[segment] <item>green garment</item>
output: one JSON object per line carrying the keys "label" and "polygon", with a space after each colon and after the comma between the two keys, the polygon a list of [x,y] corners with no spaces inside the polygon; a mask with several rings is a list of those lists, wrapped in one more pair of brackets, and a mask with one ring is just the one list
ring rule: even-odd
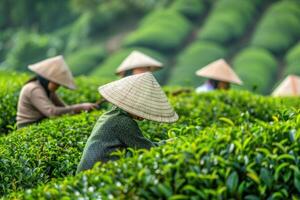
{"label": "green garment", "polygon": [[156,144],[145,138],[142,133],[138,126],[137,122],[124,111],[114,106],[112,110],[102,115],[98,120],[88,140],[86,145],[80,162],[77,169],[77,173],[84,170],[91,169],[97,161],[105,162],[118,159],[118,156],[111,156],[110,154],[115,151],[125,149],[129,147],[138,149],[140,148],[149,149],[153,146],[156,146]]}

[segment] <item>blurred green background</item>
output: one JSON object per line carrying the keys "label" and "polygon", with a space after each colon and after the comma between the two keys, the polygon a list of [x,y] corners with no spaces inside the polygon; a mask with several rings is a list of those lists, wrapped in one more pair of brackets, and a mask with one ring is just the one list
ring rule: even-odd
{"label": "blurred green background", "polygon": [[101,78],[115,78],[114,71],[122,61],[133,49],[137,49],[159,60],[165,64],[165,68],[155,74],[161,84],[173,85],[198,86],[204,81],[195,75],[196,70],[219,58],[225,58],[237,72],[245,83],[243,88],[267,95],[287,74],[300,74],[300,0],[62,0],[0,0],[0,70],[27,71],[27,65],[55,55],[63,54],[75,75],[86,75]]}

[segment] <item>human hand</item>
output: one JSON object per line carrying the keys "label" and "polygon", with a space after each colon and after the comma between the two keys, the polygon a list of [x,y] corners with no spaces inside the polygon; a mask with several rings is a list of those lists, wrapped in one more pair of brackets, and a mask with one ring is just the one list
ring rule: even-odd
{"label": "human hand", "polygon": [[96,109],[98,106],[97,104],[93,103],[84,103],[80,104],[80,110],[89,111]]}

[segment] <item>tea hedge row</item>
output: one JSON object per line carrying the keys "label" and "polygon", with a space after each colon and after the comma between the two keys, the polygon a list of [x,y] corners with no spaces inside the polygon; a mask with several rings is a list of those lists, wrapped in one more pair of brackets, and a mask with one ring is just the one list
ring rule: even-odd
{"label": "tea hedge row", "polygon": [[[0,92],[0,135],[9,131],[15,129],[16,116],[17,104],[20,90],[23,84],[29,79],[29,75],[23,74],[13,73],[9,73],[1,72],[0,75],[1,79],[0,84],[1,89]],[[98,78],[94,78],[80,77],[76,79],[76,83],[78,86],[78,90],[72,91],[62,88],[58,90],[59,96],[61,96],[64,101],[69,104],[84,102],[93,102],[97,101],[100,97],[99,93],[97,91],[98,86],[99,86],[110,81],[108,79]]]}
{"label": "tea hedge row", "polygon": [[68,177],[64,180],[54,181],[22,193],[14,194],[10,197],[25,199],[94,199],[98,198],[119,199],[240,199],[300,199],[300,170],[299,165],[300,143],[300,112],[291,112],[285,122],[275,121],[271,123],[259,122],[252,124],[246,123],[236,127],[221,128],[211,127],[200,131],[197,126],[188,126],[180,130],[178,135],[188,132],[189,136],[179,136],[173,143],[151,149],[151,151],[132,151],[130,158],[124,158],[126,153],[120,152],[120,160],[97,166],[93,169],[73,177]]}
{"label": "tea hedge row", "polygon": [[262,5],[263,1],[244,0],[241,4],[239,0],[220,0],[215,3],[213,9],[200,32],[198,34],[198,38],[201,40],[206,40],[216,42],[216,43],[225,45],[241,37],[245,32],[250,24],[254,19],[254,15],[255,16]]}
{"label": "tea hedge row", "polygon": [[[0,180],[0,195],[4,195],[12,192],[35,187],[40,184],[48,182],[52,179],[74,174],[86,141],[92,129],[97,117],[102,114],[102,110],[91,114],[82,113],[76,116],[68,116],[52,120],[46,120],[40,124],[31,126],[14,132],[6,136],[0,138]],[[282,115],[280,110],[285,107],[285,101],[261,97],[245,92],[233,92],[228,93],[222,92],[201,95],[189,94],[183,94],[169,99],[180,116],[180,120],[176,123],[172,124],[163,124],[145,121],[140,124],[145,136],[155,141],[162,139],[166,139],[170,136],[175,135],[190,135],[192,130],[201,130],[206,127],[213,126],[221,127],[234,124],[238,125],[246,123],[254,123],[258,121],[273,121],[275,118],[279,120],[283,119]],[[289,105],[300,105],[298,99],[293,102],[291,101]]]}
{"label": "tea hedge row", "polygon": [[280,1],[272,5],[266,12],[262,20],[258,25],[251,43],[255,46],[261,47],[267,49],[273,53],[278,54],[283,53],[299,40],[300,30],[300,20],[299,22],[300,14],[300,2],[296,0],[289,0],[285,1]]}
{"label": "tea hedge row", "polygon": [[236,56],[233,61],[233,66],[237,74],[240,76],[244,83],[243,87],[244,87],[250,90],[265,94],[269,92],[268,91],[274,80],[274,76],[276,76],[277,70],[277,62],[275,57],[269,52],[266,49],[253,47],[248,47],[243,50],[238,54]]}
{"label": "tea hedge row", "polygon": [[106,57],[107,53],[104,47],[100,45],[94,45],[96,46],[87,47],[77,51],[66,57],[66,60],[72,72],[75,76],[80,75],[86,75],[102,62]]}
{"label": "tea hedge row", "polygon": [[284,71],[284,75],[286,76],[290,74],[295,74],[300,76],[300,57],[300,43],[298,43],[290,50],[289,50],[285,58],[286,66],[285,70]]}
{"label": "tea hedge row", "polygon": [[211,42],[202,41],[198,41],[187,47],[177,59],[177,62],[173,69],[171,73],[168,81],[168,85],[178,85],[185,86],[190,85],[195,86],[199,86],[201,82],[204,82],[201,78],[196,76],[195,73],[197,70],[215,60],[226,56],[226,50],[221,46],[215,43]]}
{"label": "tea hedge row", "polygon": [[194,20],[204,15],[205,11],[205,10],[207,7],[207,3],[203,0],[189,0],[188,2],[185,0],[175,0],[171,5],[169,8],[170,10],[174,10],[179,13],[180,13],[188,18],[192,20]]}
{"label": "tea hedge row", "polygon": [[189,33],[191,29],[191,25],[187,19],[186,19],[178,13],[174,11],[170,10],[160,10],[151,13],[142,20],[138,29],[127,37],[125,40],[125,46],[129,47],[134,46],[140,46],[149,48],[161,51],[177,50],[183,42]]}

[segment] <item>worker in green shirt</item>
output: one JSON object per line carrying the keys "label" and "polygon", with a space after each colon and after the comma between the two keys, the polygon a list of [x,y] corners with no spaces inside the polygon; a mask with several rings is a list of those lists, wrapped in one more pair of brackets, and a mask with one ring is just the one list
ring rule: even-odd
{"label": "worker in green shirt", "polygon": [[99,118],[87,142],[80,162],[77,169],[77,173],[92,168],[96,162],[100,161],[104,163],[110,160],[115,160],[119,158],[111,154],[112,152],[128,148],[141,149],[139,148],[148,149],[157,145],[144,137],[135,120],[141,120],[145,119],[160,122],[165,122],[169,123],[177,121],[178,116],[169,103],[167,97],[154,77],[151,73],[147,72],[145,73],[129,76],[120,80],[107,84],[99,88],[100,94],[108,101],[114,105],[112,109]]}

